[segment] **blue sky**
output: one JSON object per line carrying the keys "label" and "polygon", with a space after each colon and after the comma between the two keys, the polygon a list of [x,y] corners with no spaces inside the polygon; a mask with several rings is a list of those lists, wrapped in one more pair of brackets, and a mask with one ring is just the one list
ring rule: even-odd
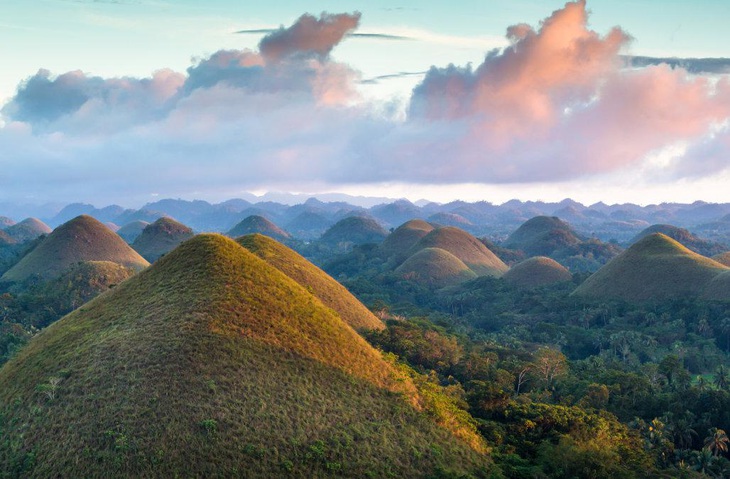
{"label": "blue sky", "polygon": [[[234,32],[292,25],[304,12],[362,12],[357,32],[405,37],[401,40],[357,37],[347,38],[332,51],[330,65],[353,70],[357,76],[358,103],[367,105],[367,113],[357,112],[359,122],[340,134],[352,136],[350,145],[338,153],[363,155],[351,146],[367,143],[358,132],[366,126],[376,132],[393,126],[374,125],[373,112],[387,113],[389,122],[405,122],[402,137],[415,134],[407,118],[413,89],[425,81],[422,73],[432,67],[480,65],[487,50],[509,46],[504,33],[511,24],[527,23],[536,29],[555,10],[562,9],[566,2],[514,0],[444,2],[440,1],[297,2],[291,1],[246,2],[222,0],[203,1],[123,0],[112,1],[54,0],[21,1],[0,0],[0,55],[5,63],[0,78],[0,103],[12,102],[20,83],[45,68],[51,77],[79,69],[87,78],[149,77],[164,67],[181,74],[220,50],[255,50],[264,34]],[[241,182],[240,187],[218,185],[221,176],[211,176],[206,185],[195,172],[186,177],[180,171],[195,171],[193,158],[183,165],[159,164],[160,171],[175,178],[179,188],[163,185],[155,192],[151,184],[135,188],[133,178],[115,184],[97,180],[88,170],[103,178],[106,169],[87,147],[82,158],[78,147],[99,141],[99,133],[80,127],[78,113],[71,124],[45,126],[12,118],[12,107],[0,118],[8,145],[23,146],[15,127],[33,141],[49,142],[33,159],[33,168],[55,170],[43,181],[28,185],[28,200],[44,200],[48,197],[99,202],[139,203],[152,194],[220,199],[215,196],[235,196],[236,191],[283,188],[309,192],[338,190],[360,194],[420,197],[506,200],[512,197],[558,199],[563,195],[585,200],[652,202],[673,198],[730,201],[730,196],[719,184],[728,177],[721,159],[705,162],[707,175],[677,173],[691,168],[674,160],[697,148],[715,159],[725,153],[705,140],[723,126],[720,112],[674,141],[664,136],[646,144],[642,161],[620,169],[566,167],[566,174],[524,175],[504,172],[492,175],[475,175],[477,182],[445,170],[443,181],[425,173],[412,179],[398,171],[387,177],[364,172],[361,180],[349,181],[343,174],[297,183],[290,178],[280,181],[265,175],[257,182]],[[730,57],[730,30],[725,27],[730,14],[730,1],[666,1],[588,0],[587,8],[591,13],[586,29],[605,36],[615,25],[634,38],[621,44],[621,53],[659,57]],[[276,144],[277,156],[307,158],[291,152],[328,149],[318,132],[316,149],[314,136]],[[0,184],[18,184],[31,178],[12,157],[0,158],[6,172]],[[160,157],[183,147],[169,139]],[[92,146],[97,155],[109,155],[101,141]],[[668,173],[655,165],[677,164],[676,170]],[[75,179],[90,187],[59,186]],[[444,137],[451,152],[460,140]],[[249,168],[248,164],[227,160],[232,168]],[[341,169],[334,158],[321,168]],[[630,195],[625,186],[627,181],[637,182]],[[502,170],[495,159],[484,167]],[[404,138],[394,139],[397,148],[404,149]],[[231,126],[216,115],[215,125]],[[272,148],[273,140],[253,153]],[[527,167],[537,160],[527,158],[521,164]],[[450,126],[438,129],[445,137]],[[413,159],[394,159],[408,165]],[[220,158],[236,156],[228,150]],[[70,156],[53,151],[58,146]],[[143,162],[154,169],[153,159]],[[216,168],[227,169],[224,160]],[[404,72],[417,74],[389,77]],[[162,141],[153,147],[163,149]]]}

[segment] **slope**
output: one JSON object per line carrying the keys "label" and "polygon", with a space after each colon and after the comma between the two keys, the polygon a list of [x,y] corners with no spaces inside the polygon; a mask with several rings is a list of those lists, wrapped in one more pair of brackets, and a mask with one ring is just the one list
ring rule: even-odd
{"label": "slope", "polygon": [[21,243],[33,240],[42,235],[48,234],[52,231],[50,227],[41,221],[35,218],[28,218],[18,223],[5,228],[5,232],[16,241]]}
{"label": "slope", "polygon": [[182,242],[192,237],[194,233],[192,229],[168,217],[162,217],[146,227],[133,243],[131,247],[148,261],[153,262],[157,260],[162,256],[172,250]]}
{"label": "slope", "polygon": [[449,473],[463,474],[485,466],[485,459],[413,409],[398,392],[411,394],[411,386],[339,317],[291,279],[229,239],[218,235],[200,235],[186,242],[148,269],[42,331],[28,346],[0,370],[0,414],[3,418],[3,440],[0,444],[0,469],[21,477],[303,477],[428,476],[447,468]]}
{"label": "slope", "polygon": [[345,288],[339,283],[316,266],[291,249],[266,236],[259,234],[252,234],[235,239],[238,243],[310,291],[326,305],[338,313],[343,320],[356,330],[370,329],[384,329],[384,324],[376,317]]}
{"label": "slope", "polygon": [[562,248],[580,243],[582,239],[578,236],[569,224],[556,217],[542,216],[537,216],[525,222],[509,236],[502,246],[508,248],[521,250],[531,256],[549,255]]}
{"label": "slope", "polygon": [[458,258],[444,249],[428,247],[420,250],[395,269],[395,273],[407,279],[433,287],[440,288],[457,284],[476,278],[477,274]]}
{"label": "slope", "polygon": [[135,220],[122,226],[116,233],[129,244],[131,244],[140,236],[142,232],[150,223],[140,220]]}
{"label": "slope", "polygon": [[422,238],[434,229],[433,225],[421,219],[413,219],[401,225],[397,228],[389,235],[385,239],[379,246],[379,253],[385,258],[393,257],[397,265],[407,258],[408,251]]}
{"label": "slope", "polygon": [[707,257],[719,254],[726,251],[727,247],[721,245],[696,236],[686,229],[667,224],[656,224],[646,228],[640,232],[630,240],[629,244],[632,244],[649,235],[655,233],[661,233],[677,241],[692,251]]}
{"label": "slope", "polygon": [[592,275],[572,293],[573,295],[599,299],[619,299],[630,301],[658,300],[672,298],[689,298],[699,296],[712,279],[729,268],[717,262],[693,252],[674,240],[660,233],[655,233],[644,238],[620,254]]}
{"label": "slope", "polygon": [[272,222],[262,216],[256,215],[252,215],[247,217],[232,228],[227,234],[227,236],[234,238],[245,235],[257,233],[265,235],[280,241],[290,239],[291,236]]}
{"label": "slope", "polygon": [[572,274],[563,266],[554,260],[550,258],[538,256],[527,259],[517,264],[505,273],[503,277],[505,281],[518,287],[527,289],[532,288],[569,281],[572,279]]}
{"label": "slope", "polygon": [[409,257],[425,248],[439,248],[450,253],[460,260],[479,276],[485,275],[498,277],[508,270],[507,266],[483,244],[470,234],[456,227],[445,227],[435,229],[419,240],[409,251]]}
{"label": "slope", "polygon": [[333,245],[344,243],[359,245],[369,243],[381,243],[389,233],[373,219],[359,216],[350,216],[339,221],[327,230],[319,240],[323,243]]}
{"label": "slope", "polygon": [[118,236],[97,220],[89,216],[81,215],[60,226],[47,236],[42,242],[2,276],[1,281],[12,282],[19,282],[32,277],[38,277],[47,280],[57,277],[75,263],[82,261],[111,261],[138,271],[148,266],[148,262],[133,250]]}

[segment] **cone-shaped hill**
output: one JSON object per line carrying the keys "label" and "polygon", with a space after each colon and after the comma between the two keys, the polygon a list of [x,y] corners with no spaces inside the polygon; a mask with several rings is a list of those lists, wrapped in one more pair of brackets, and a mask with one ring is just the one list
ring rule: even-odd
{"label": "cone-shaped hill", "polygon": [[140,236],[142,232],[150,223],[141,220],[137,220],[126,224],[121,227],[116,233],[129,244],[131,244]]}
{"label": "cone-shaped hill", "polygon": [[389,235],[385,239],[379,246],[379,252],[384,258],[394,257],[397,265],[407,258],[409,250],[422,238],[434,229],[434,226],[421,219],[413,219],[401,225],[397,228]]}
{"label": "cone-shaped hill", "polygon": [[499,277],[510,268],[476,238],[470,234],[456,227],[444,227],[435,229],[419,240],[409,251],[410,256],[426,248],[439,248],[450,253],[461,261],[479,276],[492,276]]}
{"label": "cone-shaped hill", "polygon": [[27,218],[21,222],[5,228],[5,232],[16,241],[22,243],[33,240],[43,235],[48,234],[52,231],[50,227],[38,219],[34,218]]}
{"label": "cone-shaped hill", "polygon": [[727,247],[701,238],[693,234],[686,229],[671,225],[665,224],[656,224],[646,228],[640,232],[628,243],[632,244],[651,234],[659,233],[663,234],[677,241],[692,251],[705,256],[711,256],[719,254],[725,251]]}
{"label": "cone-shaped hill", "polygon": [[269,220],[262,216],[256,215],[252,215],[245,218],[231,229],[227,234],[227,236],[234,238],[250,234],[258,233],[275,239],[281,241],[290,239],[291,237],[288,233]]}
{"label": "cone-shaped hill", "polygon": [[569,224],[556,217],[542,216],[537,216],[525,222],[509,236],[502,246],[507,248],[521,250],[531,256],[549,255],[557,250],[580,243],[582,240]]}
{"label": "cone-shaped hill", "polygon": [[703,299],[722,301],[726,302],[730,301],[730,270],[721,273],[711,280],[702,294]]}
{"label": "cone-shaped hill", "polygon": [[6,246],[14,244],[18,243],[13,239],[13,238],[4,231],[0,229],[0,246]]}
{"label": "cone-shaped hill", "polygon": [[269,237],[259,234],[254,234],[236,238],[238,243],[310,291],[326,305],[338,313],[343,320],[356,330],[363,330],[384,329],[384,324],[343,286],[316,266],[291,249]]}
{"label": "cone-shaped hill", "polygon": [[346,243],[359,245],[369,243],[380,243],[387,237],[388,232],[373,219],[359,216],[350,216],[339,221],[327,230],[319,240],[325,244],[336,245],[342,243]]}
{"label": "cone-shaped hill", "polygon": [[484,466],[487,459],[415,410],[401,392],[411,396],[412,383],[398,374],[378,353],[331,310],[289,277],[225,236],[204,234],[187,241],[146,270],[45,329],[0,370],[0,413],[3,418],[3,439],[0,443],[0,470],[28,478],[71,477],[322,477],[335,474],[344,477],[425,477],[442,468],[457,476]]}
{"label": "cone-shaped hill", "polygon": [[538,256],[527,259],[517,264],[505,273],[503,277],[505,281],[518,287],[528,289],[564,282],[572,280],[572,274],[563,266],[554,260],[550,258]]}
{"label": "cone-shaped hill", "polygon": [[599,299],[620,299],[628,301],[640,301],[698,297],[714,277],[730,269],[719,263],[691,251],[676,241],[660,233],[655,233],[644,238],[617,256],[591,276],[573,292],[574,295]]}
{"label": "cone-shaped hill", "polygon": [[153,262],[172,250],[181,243],[194,235],[193,230],[169,217],[162,217],[146,227],[142,232],[135,240],[132,246],[135,250],[149,262]]}
{"label": "cone-shaped hill", "polygon": [[420,250],[409,258],[395,270],[395,273],[407,279],[436,288],[440,288],[458,284],[476,278],[477,274],[458,258],[452,254],[440,248],[429,247]]}
{"label": "cone-shaped hill", "polygon": [[146,267],[150,264],[136,252],[118,236],[97,220],[87,215],[81,215],[60,226],[47,236],[42,242],[2,276],[0,281],[9,282],[20,282],[34,276],[47,280],[56,278],[72,265],[84,261],[110,261],[138,271]]}
{"label": "cone-shaped hill", "polygon": [[15,224],[17,223],[12,219],[8,217],[2,216],[0,216],[0,228],[6,228]]}

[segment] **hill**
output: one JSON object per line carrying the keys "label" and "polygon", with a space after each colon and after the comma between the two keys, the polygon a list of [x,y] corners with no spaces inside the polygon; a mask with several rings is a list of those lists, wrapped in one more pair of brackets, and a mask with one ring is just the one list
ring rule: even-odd
{"label": "hill", "polygon": [[291,236],[272,222],[262,216],[256,215],[252,215],[247,217],[232,228],[227,234],[227,236],[234,238],[245,235],[257,233],[265,235],[280,241],[290,239]]}
{"label": "hill", "polygon": [[7,246],[12,245],[17,243],[13,238],[4,231],[0,229],[0,246]]}
{"label": "hill", "polygon": [[560,249],[580,243],[582,240],[569,224],[556,217],[542,216],[537,216],[528,220],[509,236],[502,246],[507,248],[521,250],[531,256],[547,256]]}
{"label": "hill", "polygon": [[309,211],[305,211],[300,213],[285,225],[286,230],[291,232],[295,237],[305,239],[313,239],[318,238],[334,223],[321,214]]}
{"label": "hill", "polygon": [[691,251],[676,241],[660,233],[655,233],[644,238],[617,256],[591,276],[573,292],[573,295],[599,299],[620,299],[628,301],[658,300],[673,298],[690,298],[699,296],[712,279],[724,271],[730,270],[726,266]]}
{"label": "hill", "polygon": [[448,226],[465,227],[472,226],[472,222],[463,216],[455,213],[444,212],[440,212],[432,215],[427,218],[429,222],[443,226]]}
{"label": "hill", "polygon": [[509,283],[521,288],[529,289],[572,280],[572,274],[563,266],[551,258],[537,256],[527,259],[517,264],[504,274],[503,279]]}
{"label": "hill", "polygon": [[33,277],[49,280],[57,277],[72,265],[84,261],[110,261],[138,271],[146,267],[150,264],[132,249],[118,236],[97,220],[89,216],[81,215],[58,227],[51,233],[36,247],[0,278],[3,282],[20,282]]}
{"label": "hill", "polygon": [[145,221],[140,220],[136,220],[122,226],[116,233],[129,244],[132,244],[136,239],[142,232],[150,223]]}
{"label": "hill", "polygon": [[331,245],[348,244],[353,244],[357,245],[369,243],[380,243],[387,237],[388,232],[373,219],[359,216],[350,216],[339,221],[332,226],[320,238],[320,242]]}
{"label": "hill", "polygon": [[631,239],[630,245],[649,235],[655,233],[661,233],[677,241],[692,251],[705,256],[711,256],[723,253],[727,250],[726,246],[706,240],[695,235],[686,229],[667,224],[655,224],[644,229]]}
{"label": "hill", "polygon": [[477,274],[458,258],[449,252],[439,248],[428,247],[420,250],[409,258],[395,270],[396,274],[404,278],[436,288],[440,288],[457,284],[476,278]]}
{"label": "hill", "polygon": [[21,243],[33,240],[43,235],[48,234],[52,231],[50,227],[41,221],[35,218],[28,218],[18,223],[5,228],[5,232],[17,242]]}
{"label": "hill", "polygon": [[23,350],[0,369],[0,414],[3,418],[3,440],[0,444],[0,471],[28,478],[65,477],[320,477],[407,477],[445,475],[461,476],[486,466],[486,458],[418,412],[402,395],[414,398],[413,386],[331,310],[291,279],[228,238],[217,235],[200,235],[189,240],[148,269],[43,330]]}
{"label": "hill", "polygon": [[12,219],[8,217],[4,216],[0,216],[0,228],[4,229],[5,228],[13,225],[17,223]]}
{"label": "hill", "polygon": [[357,330],[384,329],[384,324],[376,317],[345,288],[323,271],[291,249],[260,233],[236,238],[238,243],[307,289],[326,305],[338,313],[343,320],[352,327]]}
{"label": "hill", "polygon": [[456,227],[445,227],[435,229],[419,240],[410,250],[410,256],[426,248],[439,248],[450,253],[460,260],[479,276],[485,275],[498,277],[508,270],[507,266],[482,243],[470,234]]}
{"label": "hill", "polygon": [[726,251],[726,252],[715,255],[710,258],[726,266],[730,267],[730,251]]}
{"label": "hill", "polygon": [[145,227],[141,234],[137,237],[131,247],[148,261],[153,262],[172,250],[181,243],[194,235],[193,230],[169,217],[162,217],[151,224]]}
{"label": "hill", "polygon": [[408,251],[422,238],[434,229],[434,226],[423,220],[419,219],[413,219],[401,225],[397,228],[389,235],[385,239],[379,246],[379,252],[384,258],[394,257],[397,265],[407,258]]}

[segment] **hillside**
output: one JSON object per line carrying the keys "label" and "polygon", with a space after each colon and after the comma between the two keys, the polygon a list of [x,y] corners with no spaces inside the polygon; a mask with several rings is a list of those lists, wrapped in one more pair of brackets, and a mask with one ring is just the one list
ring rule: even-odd
{"label": "hillside", "polygon": [[50,227],[41,221],[35,218],[28,218],[18,223],[7,227],[4,231],[17,242],[21,243],[33,240],[42,235],[48,234],[52,231]]}
{"label": "hillside", "polygon": [[710,258],[726,266],[730,267],[730,251],[726,251],[726,252],[715,255]]}
{"label": "hillside", "polygon": [[352,244],[357,245],[369,243],[380,243],[387,237],[388,232],[373,219],[359,216],[351,216],[338,221],[325,232],[320,239],[321,242],[332,246],[342,244]]}
{"label": "hillside", "polygon": [[712,279],[722,272],[730,270],[726,266],[691,251],[676,241],[660,233],[655,233],[644,238],[620,254],[596,272],[574,291],[572,295],[598,299],[622,299],[628,301],[658,300],[673,298],[690,298],[699,296]]}
{"label": "hillside", "polygon": [[307,289],[326,305],[338,313],[343,320],[356,330],[371,329],[384,329],[384,324],[376,317],[345,288],[323,271],[291,249],[266,236],[258,234],[239,237],[236,241],[244,247]]}
{"label": "hillside", "polygon": [[407,258],[408,251],[422,238],[434,229],[432,225],[425,221],[420,219],[413,219],[401,225],[397,228],[389,235],[385,239],[379,246],[379,253],[386,258],[393,257],[397,265]]}
{"label": "hillside", "polygon": [[649,235],[655,233],[661,233],[677,241],[692,251],[708,257],[723,253],[727,250],[727,247],[696,236],[686,229],[667,224],[656,224],[646,228],[630,240],[630,245]]}
{"label": "hillside", "polygon": [[291,236],[272,222],[264,217],[259,215],[251,215],[242,220],[226,233],[229,237],[234,238],[245,235],[257,233],[265,235],[280,241],[290,239]]}
{"label": "hillside", "polygon": [[16,222],[12,219],[8,217],[4,216],[0,216],[0,229],[3,229],[9,226],[16,224]]}
{"label": "hillside", "polygon": [[81,215],[60,226],[47,236],[42,242],[2,276],[0,281],[9,282],[20,282],[35,276],[47,280],[57,277],[72,265],[84,261],[110,261],[138,271],[146,267],[150,264],[132,249],[118,236],[97,220],[89,216]]}
{"label": "hillside", "polygon": [[193,230],[169,217],[162,217],[151,224],[145,227],[141,234],[136,238],[132,245],[133,249],[150,262],[156,261],[165,254],[171,251],[181,243],[194,235]]}
{"label": "hillside", "polygon": [[502,246],[504,247],[523,251],[530,256],[547,256],[560,249],[578,244],[582,240],[569,224],[556,217],[542,216],[537,216],[525,222],[506,239]]}
{"label": "hillside", "polygon": [[498,277],[508,270],[507,266],[483,244],[469,233],[454,227],[445,227],[435,229],[419,240],[409,251],[411,256],[426,248],[439,248],[450,253],[460,260],[479,276],[485,275]]}
{"label": "hillside", "polygon": [[200,235],[186,242],[151,267],[45,329],[0,370],[0,414],[4,419],[3,439],[0,443],[0,470],[28,478],[67,477],[312,477],[459,476],[486,467],[486,456],[471,449],[414,409],[400,393],[416,398],[412,384],[383,360],[381,355],[304,288],[233,241],[219,235]]}
{"label": "hillside", "polygon": [[458,258],[449,252],[439,248],[428,247],[420,250],[409,258],[395,270],[396,274],[404,278],[436,288],[440,288],[457,284],[476,278],[477,274]]}
{"label": "hillside", "polygon": [[572,274],[563,266],[551,258],[537,256],[527,259],[515,265],[503,275],[504,280],[520,288],[534,288],[572,280]]}
{"label": "hillside", "polygon": [[122,226],[116,233],[129,244],[132,244],[142,232],[150,223],[140,220],[136,220]]}

